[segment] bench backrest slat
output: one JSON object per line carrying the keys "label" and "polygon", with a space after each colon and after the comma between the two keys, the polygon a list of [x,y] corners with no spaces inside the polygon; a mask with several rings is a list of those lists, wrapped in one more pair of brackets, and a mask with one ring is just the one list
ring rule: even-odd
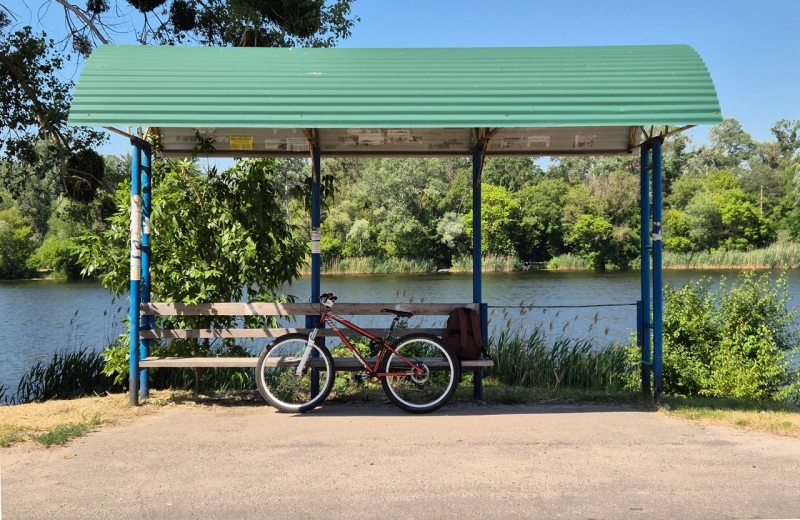
{"label": "bench backrest slat", "polygon": [[[140,339],[205,339],[272,338],[280,337],[285,334],[294,333],[308,334],[311,329],[299,328],[271,328],[267,329],[168,329],[140,330]],[[416,328],[402,329],[398,328],[393,331],[393,336],[400,337],[410,334],[419,333],[425,333],[440,336],[444,334],[445,328]],[[380,337],[385,337],[389,329],[378,329],[368,328],[366,330]],[[322,329],[318,331],[318,336],[327,337],[336,337],[335,332],[329,329]],[[340,332],[347,337],[359,336],[357,332],[340,327]]]}
{"label": "bench backrest slat", "polygon": [[[260,302],[256,303],[211,303],[195,304],[173,303],[140,303],[140,311],[143,315],[158,316],[193,315],[200,316],[276,316],[299,315],[319,315],[320,304],[300,303],[273,303]],[[364,303],[360,304],[346,303],[338,303],[333,307],[334,314],[345,315],[381,315],[381,309],[386,308],[409,311],[417,315],[447,315],[453,310],[460,307],[468,307],[478,310],[478,304],[448,303]]]}

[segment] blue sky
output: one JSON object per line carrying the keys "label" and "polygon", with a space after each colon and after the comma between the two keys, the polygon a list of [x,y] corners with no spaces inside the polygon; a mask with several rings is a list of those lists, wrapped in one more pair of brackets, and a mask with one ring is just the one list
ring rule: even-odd
{"label": "blue sky", "polygon": [[[724,116],[737,118],[755,139],[772,140],[770,127],[780,119],[800,120],[800,2],[780,0],[751,1],[673,0],[667,2],[639,1],[591,1],[461,0],[457,2],[428,0],[357,0],[352,8],[362,21],[354,27],[353,36],[340,45],[350,47],[423,47],[626,45],[647,44],[689,44],[705,59],[716,87]],[[708,127],[701,127],[695,133],[698,137],[707,135]]]}
{"label": "blue sky", "polygon": [[[669,2],[574,0],[569,1],[483,0],[354,0],[352,11],[362,19],[353,29],[353,36],[339,45],[345,47],[451,47],[688,44],[695,48],[706,62],[716,86],[724,116],[737,118],[756,140],[771,140],[770,127],[780,119],[800,120],[800,2],[784,0],[768,0],[757,2],[706,0],[673,0]],[[22,23],[36,22],[39,3],[13,0],[5,4],[23,16]],[[46,21],[52,31],[60,29],[60,6],[52,2]],[[124,138],[113,136],[104,153],[122,153],[128,148]],[[704,141],[709,127],[701,127],[691,132],[696,142]]]}

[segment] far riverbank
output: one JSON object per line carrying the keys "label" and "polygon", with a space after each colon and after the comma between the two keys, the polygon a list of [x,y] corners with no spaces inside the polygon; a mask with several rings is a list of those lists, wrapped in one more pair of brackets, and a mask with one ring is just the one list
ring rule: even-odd
{"label": "far riverbank", "polygon": [[[662,267],[668,270],[781,270],[800,269],[800,244],[788,242],[778,242],[766,248],[747,251],[690,252],[684,253],[667,251],[663,252]],[[451,266],[438,265],[432,260],[397,258],[362,257],[342,258],[323,262],[322,269],[323,274],[409,274],[444,273],[468,273],[472,271],[472,258],[467,256],[454,259]],[[589,261],[570,254],[566,254],[541,263],[528,263],[514,256],[488,255],[483,257],[482,272],[518,272],[532,270],[581,270],[594,271]],[[629,268],[635,270],[640,268],[640,262],[637,258]],[[309,275],[310,269],[302,272]]]}

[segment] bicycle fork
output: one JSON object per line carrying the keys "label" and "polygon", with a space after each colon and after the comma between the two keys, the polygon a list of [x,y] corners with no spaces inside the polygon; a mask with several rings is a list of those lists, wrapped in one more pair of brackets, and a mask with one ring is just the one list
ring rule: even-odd
{"label": "bicycle fork", "polygon": [[314,328],[309,334],[306,347],[304,351],[299,364],[296,370],[296,376],[301,376],[310,356],[312,351],[315,346],[315,342],[316,336],[318,332],[319,325],[317,324]]}

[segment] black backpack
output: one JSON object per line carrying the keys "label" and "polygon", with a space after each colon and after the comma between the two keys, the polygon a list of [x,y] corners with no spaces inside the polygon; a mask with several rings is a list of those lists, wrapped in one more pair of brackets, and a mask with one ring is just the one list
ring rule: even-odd
{"label": "black backpack", "polygon": [[467,308],[457,308],[451,312],[448,318],[444,338],[445,343],[454,351],[460,360],[474,360],[479,358],[482,352],[486,358],[491,359],[486,349],[481,332],[481,326],[478,313],[475,310]]}

